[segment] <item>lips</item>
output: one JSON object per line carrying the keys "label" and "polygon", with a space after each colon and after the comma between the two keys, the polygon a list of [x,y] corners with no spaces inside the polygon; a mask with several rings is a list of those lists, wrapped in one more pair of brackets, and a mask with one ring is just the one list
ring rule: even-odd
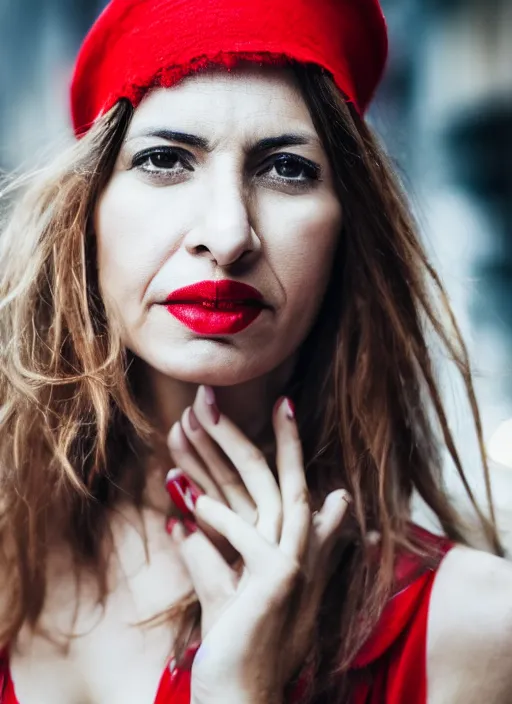
{"label": "lips", "polygon": [[206,335],[229,335],[236,334],[244,330],[256,320],[266,307],[262,294],[256,289],[246,284],[230,280],[204,281],[176,290],[166,300],[165,305],[170,314],[195,333]]}

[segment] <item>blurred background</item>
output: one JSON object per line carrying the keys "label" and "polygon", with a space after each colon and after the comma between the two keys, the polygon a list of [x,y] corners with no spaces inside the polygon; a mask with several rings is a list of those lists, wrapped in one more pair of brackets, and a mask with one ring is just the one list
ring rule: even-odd
{"label": "blurred background", "polygon": [[[369,117],[393,158],[409,192],[433,263],[439,270],[450,295],[473,357],[477,394],[482,408],[485,437],[489,439],[502,427],[492,444],[491,471],[504,538],[512,553],[512,460],[508,469],[505,444],[512,446],[512,425],[501,425],[512,416],[512,0],[382,0],[391,35],[391,52],[386,78]],[[0,0],[0,169],[5,172],[29,169],[72,137],[69,126],[67,92],[73,61],[83,36],[105,3],[97,0]],[[452,423],[477,495],[483,496],[483,485],[468,407],[452,367],[440,359],[440,373]],[[451,491],[461,502],[462,492],[448,461],[445,475]],[[419,506],[422,520],[429,519]]]}

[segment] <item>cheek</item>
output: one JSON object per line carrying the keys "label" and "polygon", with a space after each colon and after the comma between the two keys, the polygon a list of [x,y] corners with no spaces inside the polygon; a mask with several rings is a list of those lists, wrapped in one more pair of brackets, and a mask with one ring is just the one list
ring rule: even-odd
{"label": "cheek", "polygon": [[146,188],[134,183],[123,174],[111,182],[100,199],[95,213],[95,230],[97,239],[98,267],[100,286],[103,295],[111,301],[122,299],[126,308],[132,301],[140,306],[149,283],[162,264],[178,245],[180,226],[176,221],[176,209],[163,189]]}
{"label": "cheek", "polygon": [[286,308],[292,316],[300,313],[306,316],[315,314],[324,295],[330,276],[334,254],[342,226],[342,213],[340,204],[334,196],[330,195],[308,201],[304,200],[295,212],[289,210],[273,222],[281,223],[269,249],[269,259],[280,283],[286,302]]}

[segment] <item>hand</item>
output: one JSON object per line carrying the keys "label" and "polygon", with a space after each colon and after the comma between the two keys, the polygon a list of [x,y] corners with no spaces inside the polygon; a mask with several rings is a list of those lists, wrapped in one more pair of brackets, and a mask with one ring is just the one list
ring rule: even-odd
{"label": "hand", "polygon": [[[201,405],[203,404],[215,425],[219,416],[213,391],[207,386],[204,391],[200,388],[196,396],[194,406],[185,409],[180,422],[175,423],[168,436],[169,451],[178,469],[169,471],[168,479],[177,479],[174,489],[181,492],[189,487],[196,495],[204,493],[231,508],[254,526],[257,519],[257,510],[254,502],[235,467],[210,435],[198,421],[198,415],[202,417]],[[196,520],[198,525],[206,534],[228,562],[232,564],[240,560],[239,554],[227,540],[206,523],[183,508],[183,501],[178,502],[175,494],[170,497],[184,517]],[[169,491],[170,485],[168,481],[167,486]],[[171,520],[170,527],[175,522]]]}
{"label": "hand", "polygon": [[[331,558],[340,543],[349,497],[343,490],[331,493],[316,516],[312,518],[297,428],[288,402],[284,399],[274,410],[273,423],[276,436],[278,484],[262,455],[230,420],[213,408],[211,390],[201,387],[194,405],[195,427],[190,436],[196,459],[206,454],[195,433],[217,450],[215,473],[232,477],[228,483],[231,488],[235,469],[251,502],[245,500],[244,507],[254,506],[252,515],[245,518],[226,505],[225,494],[216,500],[206,496],[199,497],[195,510],[198,522],[208,526],[226,539],[243,559],[243,568],[234,570],[201,529],[186,538],[179,523],[172,534],[177,541],[202,608],[201,644],[192,668],[192,692],[194,702],[226,701],[231,695],[240,702],[281,702],[285,686],[302,664],[312,644],[318,611],[327,582],[335,566]],[[230,501],[242,501],[239,487],[230,495]]]}

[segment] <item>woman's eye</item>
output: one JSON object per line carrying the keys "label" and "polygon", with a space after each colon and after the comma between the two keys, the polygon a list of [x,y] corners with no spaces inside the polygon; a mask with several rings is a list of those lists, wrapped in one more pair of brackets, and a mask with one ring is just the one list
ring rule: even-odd
{"label": "woman's eye", "polygon": [[154,149],[155,148],[137,153],[132,160],[132,168],[138,168],[149,173],[160,174],[179,173],[185,170],[190,172],[192,169],[191,164],[182,151],[174,148],[162,148]]}
{"label": "woman's eye", "polygon": [[274,170],[279,179],[295,182],[304,183],[310,181],[319,180],[320,174],[320,167],[316,164],[296,155],[280,155],[269,163],[260,171],[258,175],[271,175]]}

